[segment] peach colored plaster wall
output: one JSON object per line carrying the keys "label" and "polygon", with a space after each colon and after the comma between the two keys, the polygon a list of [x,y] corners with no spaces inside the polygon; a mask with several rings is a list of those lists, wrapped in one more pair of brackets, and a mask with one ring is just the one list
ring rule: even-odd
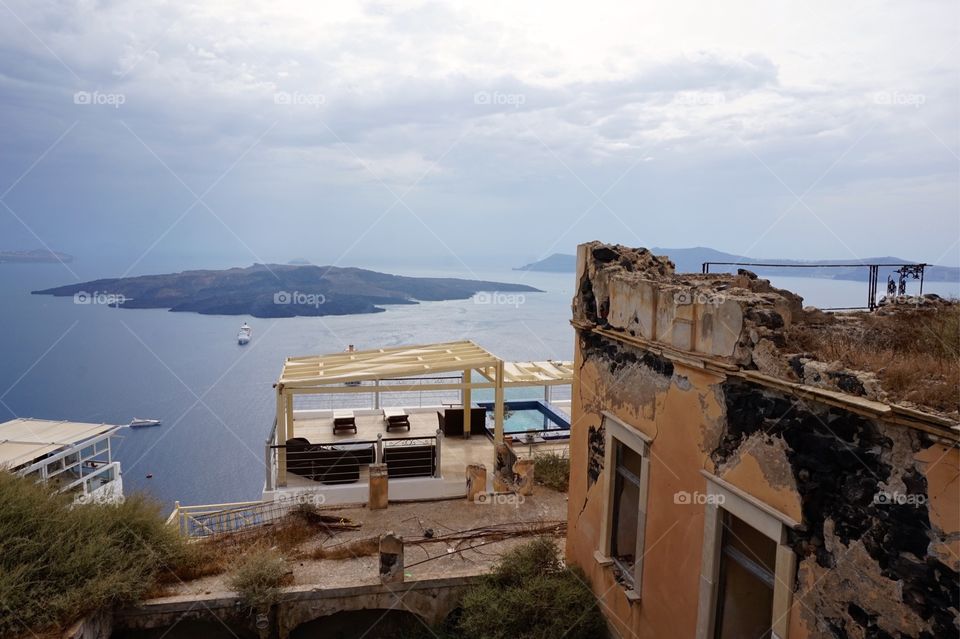
{"label": "peach colored plaster wall", "polygon": [[[674,493],[681,491],[705,493],[705,481],[699,472],[709,461],[702,443],[706,435],[715,433],[723,410],[711,385],[722,381],[704,372],[683,371],[689,386],[685,391],[674,382],[642,404],[629,404],[629,388],[610,388],[616,384],[629,387],[629,381],[615,380],[590,361],[580,368],[581,354],[578,348],[577,359],[580,375],[574,393],[569,512],[568,558],[587,571],[607,617],[623,637],[692,637],[695,631],[703,524],[703,506],[674,503]],[[588,429],[601,423],[600,410],[607,410],[652,439],[647,523],[645,534],[644,574],[640,602],[631,605],[609,568],[602,567],[594,560],[594,552],[601,546],[599,538],[603,505],[603,476],[587,491]],[[614,396],[621,401],[607,403]]]}
{"label": "peach colored plaster wall", "polygon": [[[620,372],[614,379],[604,362],[585,361],[578,343],[575,362],[580,374],[574,387],[567,557],[585,570],[608,618],[622,637],[694,637],[696,624],[701,566],[704,505],[675,503],[677,492],[706,494],[706,481],[700,469],[713,472],[799,521],[800,501],[788,469],[780,463],[779,452],[761,444],[717,472],[708,456],[721,440],[725,409],[719,388],[723,376],[675,364],[674,375],[668,386],[650,394],[647,384],[641,384]],[[600,426],[602,409],[652,438],[643,578],[640,603],[630,604],[609,567],[599,566],[593,554],[599,548],[603,499],[603,476],[587,491],[588,429]]]}

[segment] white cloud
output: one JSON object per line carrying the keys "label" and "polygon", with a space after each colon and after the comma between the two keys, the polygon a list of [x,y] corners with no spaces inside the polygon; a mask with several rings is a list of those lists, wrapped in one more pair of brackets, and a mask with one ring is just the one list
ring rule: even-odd
{"label": "white cloud", "polygon": [[[834,202],[831,224],[859,250],[877,252],[855,223],[886,187],[899,194],[904,184],[922,181],[927,225],[957,236],[957,6],[948,2],[678,3],[469,3],[262,3],[44,2],[18,1],[0,22],[0,132],[8,142],[0,162],[0,175],[11,183],[74,119],[82,121],[60,162],[49,176],[66,188],[79,173],[104,193],[133,178],[166,193],[171,177],[153,154],[201,191],[247,151],[222,187],[239,190],[234,216],[251,218],[251,244],[295,241],[260,226],[260,203],[282,187],[291,220],[312,219],[311,202],[289,197],[324,185],[342,207],[377,207],[364,189],[381,190],[380,181],[400,191],[427,172],[416,192],[423,211],[449,210],[450,193],[483,194],[485,204],[511,202],[529,212],[517,225],[554,219],[556,203],[543,195],[545,182],[576,210],[586,182],[597,194],[633,166],[618,188],[624,201],[677,202],[675,217],[689,216],[704,233],[687,243],[729,246],[781,204],[780,179],[799,193],[825,171],[830,171],[817,188],[841,192],[846,214],[824,190],[821,202]],[[121,108],[79,107],[71,98],[77,90],[123,94]],[[504,241],[502,229],[479,229],[476,234],[507,250],[534,241],[527,232]],[[773,232],[765,254],[803,254],[794,237]],[[676,196],[716,170],[727,176],[699,199]],[[925,230],[907,230],[910,255],[930,259]],[[614,216],[595,222],[596,234],[624,232]],[[37,193],[38,226],[57,227]],[[19,193],[25,209],[32,205],[28,179]],[[678,245],[674,238],[652,237],[648,244]],[[738,234],[717,220],[738,219]],[[818,236],[810,229],[811,257]]]}

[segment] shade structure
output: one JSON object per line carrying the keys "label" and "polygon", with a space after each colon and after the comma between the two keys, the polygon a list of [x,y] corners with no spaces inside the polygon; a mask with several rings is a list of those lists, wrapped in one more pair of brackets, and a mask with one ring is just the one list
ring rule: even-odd
{"label": "shade structure", "polygon": [[118,428],[114,425],[19,418],[0,424],[0,469],[14,469],[64,448],[71,446]]}
{"label": "shade structure", "polygon": [[[461,390],[464,407],[470,406],[472,391],[478,389],[492,389],[494,393],[494,436],[496,441],[503,440],[504,388],[511,386],[546,386],[571,383],[573,378],[573,362],[550,361],[506,363],[495,355],[470,340],[445,342],[287,358],[275,387],[277,392],[276,444],[280,445],[295,436],[293,400],[296,395],[335,393],[370,393],[370,387],[359,385],[364,382],[376,382],[376,393],[428,390]],[[460,379],[438,383],[421,378],[459,372]],[[286,463],[285,454],[282,449],[278,457],[281,481],[285,474]],[[464,432],[470,436],[470,411],[464,411]],[[379,384],[385,380],[392,383],[384,385]]]}

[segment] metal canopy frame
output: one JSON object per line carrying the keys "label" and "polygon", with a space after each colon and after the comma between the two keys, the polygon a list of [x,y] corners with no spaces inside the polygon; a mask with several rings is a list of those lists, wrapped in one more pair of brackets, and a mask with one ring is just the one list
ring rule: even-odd
{"label": "metal canopy frame", "polygon": [[[504,391],[507,387],[572,384],[573,378],[573,362],[551,361],[507,363],[472,341],[463,340],[443,343],[406,346],[301,357],[290,357],[285,360],[281,375],[276,385],[276,443],[281,444],[295,436],[293,400],[296,395],[356,393],[370,393],[370,386],[360,386],[361,382],[372,381],[377,384],[375,393],[448,390],[460,390],[464,407],[472,405],[471,397],[473,389],[494,389],[495,442],[503,441]],[[423,383],[422,376],[458,372],[462,374],[460,382],[440,383]],[[279,477],[285,477],[286,466],[285,451],[280,448],[278,457]],[[469,437],[471,412],[464,410],[464,434]],[[400,381],[410,377],[409,383],[378,384],[382,380]],[[474,381],[472,371],[477,373],[480,379]]]}

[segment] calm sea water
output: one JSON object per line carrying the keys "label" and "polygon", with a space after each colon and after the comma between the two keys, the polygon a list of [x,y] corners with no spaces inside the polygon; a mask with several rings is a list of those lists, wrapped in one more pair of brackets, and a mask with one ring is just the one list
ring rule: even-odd
{"label": "calm sea water", "polygon": [[[19,416],[123,424],[135,416],[162,419],[164,426],[125,432],[114,451],[123,464],[125,491],[145,490],[167,504],[177,499],[186,504],[258,499],[263,483],[263,446],[273,421],[275,404],[272,386],[286,356],[342,351],[347,343],[366,348],[470,338],[506,360],[571,359],[574,335],[568,319],[575,278],[569,274],[502,272],[438,272],[402,270],[403,274],[468,277],[528,283],[546,292],[494,297],[487,304],[471,300],[391,307],[386,313],[339,317],[276,319],[172,313],[161,310],[123,310],[95,305],[76,305],[72,299],[30,295],[30,291],[76,281],[62,265],[0,265],[3,335],[0,339],[0,422]],[[860,304],[865,296],[865,283],[776,277],[774,283],[803,293],[807,303],[825,306]],[[124,270],[106,264],[87,269],[71,265],[83,279],[116,275]],[[252,343],[243,347],[236,345],[237,328],[245,320],[255,329]],[[924,290],[957,296],[956,286],[928,285]]]}

